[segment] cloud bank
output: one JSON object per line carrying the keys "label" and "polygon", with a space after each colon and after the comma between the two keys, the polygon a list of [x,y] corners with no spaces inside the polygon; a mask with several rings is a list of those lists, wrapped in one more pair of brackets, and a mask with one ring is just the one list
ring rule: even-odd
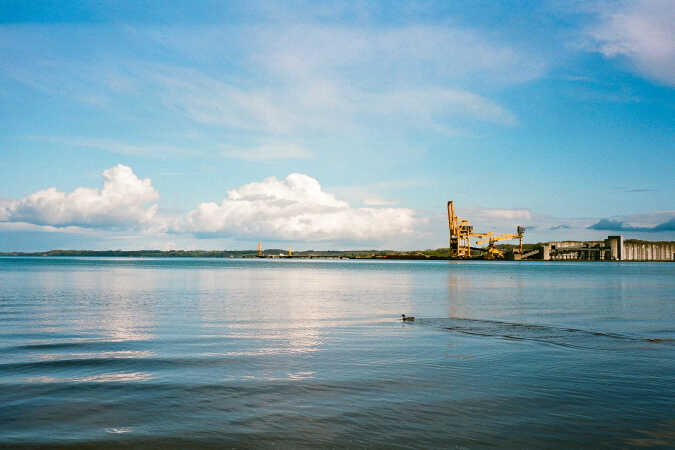
{"label": "cloud bank", "polygon": [[[88,29],[58,25],[36,25],[0,32],[0,36],[22,50],[0,61],[2,76],[45,94],[65,97],[93,108],[122,111],[125,116],[143,119],[146,112],[158,117],[169,117],[187,128],[207,128],[212,132],[241,133],[258,141],[286,139],[285,149],[269,148],[250,149],[252,140],[240,137],[239,145],[248,151],[231,150],[229,157],[254,160],[308,158],[306,150],[291,147],[299,135],[312,136],[328,133],[377,134],[432,132],[447,134],[479,132],[484,126],[517,126],[519,118],[496,96],[501,89],[540,78],[548,69],[548,57],[523,46],[475,29],[453,25],[377,25],[297,24],[284,22],[246,25],[150,26],[137,29],[101,26],[94,41]],[[91,137],[70,139],[69,145],[104,150],[126,155],[203,153],[201,146],[161,144],[162,136],[154,142],[141,145]],[[160,46],[179,58],[140,58],[123,50],[140,42]],[[46,63],[42,56],[46,48],[51,48],[54,34],[65,35],[69,44],[65,51],[58,49]],[[76,55],[92,53],[109,41],[118,44],[117,52],[102,58],[80,58]],[[135,104],[142,97],[143,108],[128,107]],[[182,57],[192,64],[176,64]]]}
{"label": "cloud bank", "polygon": [[588,227],[588,229],[622,232],[646,232],[650,233],[659,232],[666,232],[675,231],[675,217],[674,217],[666,221],[653,226],[634,226],[620,220],[608,219],[601,219],[596,223]]}
{"label": "cloud bank", "polygon": [[[416,211],[412,209],[392,206],[392,202],[378,198],[371,191],[362,201],[363,207],[357,207],[325,190],[317,179],[305,174],[293,173],[282,179],[271,177],[229,190],[221,202],[203,202],[187,213],[158,214],[159,195],[149,179],[139,179],[131,168],[121,164],[103,171],[104,184],[101,189],[80,187],[69,193],[60,192],[53,187],[36,192],[21,199],[0,199],[0,231],[35,231],[53,233],[95,234],[106,239],[126,239],[131,236],[147,244],[181,240],[201,249],[195,238],[237,242],[262,240],[275,242],[320,243],[327,247],[354,244],[378,247],[384,245],[400,248],[443,245],[447,234],[447,218],[439,211]],[[469,218],[479,231],[510,231],[520,224],[528,227],[527,239],[559,240],[562,233],[575,238],[593,238],[605,232],[647,233],[667,236],[675,231],[675,212],[671,211],[606,218],[561,218],[542,215],[527,209],[502,209],[470,207],[462,207],[459,215]]]}
{"label": "cloud bank", "polygon": [[318,181],[308,175],[293,173],[282,180],[272,177],[228,191],[227,196],[220,204],[212,202],[203,203],[171,226],[169,231],[194,233],[199,237],[237,236],[242,238],[314,241],[349,241],[353,242],[376,241],[397,236],[413,234],[418,219],[413,210],[404,208],[353,208],[347,203],[324,191]]}
{"label": "cloud bank", "polygon": [[129,167],[120,164],[103,172],[104,184],[101,190],[84,187],[79,187],[70,193],[59,192],[53,187],[36,192],[22,199],[6,202],[4,206],[0,205],[0,220],[11,222],[23,222],[38,225],[47,225],[59,227],[75,226],[88,227],[127,227],[151,222],[156,212],[158,204],[150,204],[158,201],[159,197],[149,178],[139,179]]}
{"label": "cloud bank", "polygon": [[675,34],[674,30],[675,16],[675,8],[671,0],[640,0],[632,2],[619,2],[609,3],[600,10],[600,22],[588,31],[595,44],[595,49],[608,58],[624,58],[643,76],[675,87]]}
{"label": "cloud bank", "polygon": [[183,215],[171,217],[157,216],[159,194],[153,187],[150,179],[139,179],[131,168],[120,164],[103,172],[104,184],[101,190],[81,186],[70,193],[59,192],[54,188],[43,189],[19,200],[0,199],[0,222],[21,224],[48,230],[54,230],[77,227],[81,230],[98,228],[137,229],[147,232],[193,235],[200,238],[223,237],[304,241],[309,242],[379,242],[389,238],[414,235],[416,225],[424,222],[410,208],[378,208],[372,207],[354,208],[348,203],[323,190],[318,180],[307,175],[294,173],[281,180],[271,177],[230,190],[220,204],[209,202],[200,203],[195,209]]}

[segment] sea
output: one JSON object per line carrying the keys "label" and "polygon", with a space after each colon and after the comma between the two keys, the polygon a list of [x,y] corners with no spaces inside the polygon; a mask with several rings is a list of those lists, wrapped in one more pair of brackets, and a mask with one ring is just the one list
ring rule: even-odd
{"label": "sea", "polygon": [[[675,448],[675,263],[423,261],[265,259],[2,257],[0,261],[0,448],[444,448]],[[401,322],[401,314],[416,317],[413,322]]]}

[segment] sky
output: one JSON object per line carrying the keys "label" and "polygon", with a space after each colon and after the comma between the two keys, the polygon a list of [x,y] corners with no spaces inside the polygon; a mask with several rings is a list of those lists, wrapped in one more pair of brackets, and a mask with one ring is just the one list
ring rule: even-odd
{"label": "sky", "polygon": [[675,240],[675,3],[671,0],[597,1],[531,1],[245,2],[149,0],[133,2],[0,0],[0,251],[35,251],[51,249],[253,249],[260,240],[265,248],[324,249],[422,249],[448,246],[446,202],[454,199],[457,215],[469,219],[478,231],[514,232],[517,225],[526,226],[525,242],[573,239],[604,239],[608,234],[650,240]]}

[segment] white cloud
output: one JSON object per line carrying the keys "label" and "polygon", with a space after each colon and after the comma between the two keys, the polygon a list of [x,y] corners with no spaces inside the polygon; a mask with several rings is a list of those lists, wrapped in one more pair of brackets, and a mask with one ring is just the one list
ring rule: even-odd
{"label": "white cloud", "polygon": [[9,217],[9,208],[13,203],[12,199],[8,199],[0,198],[0,222],[6,221]]}
{"label": "white cloud", "polygon": [[[41,225],[24,222],[9,222],[3,221],[0,217],[0,232],[13,232],[30,231],[35,232],[58,233],[67,234],[67,233],[83,235],[90,235],[95,233],[110,233],[110,230],[106,230],[90,228],[85,228],[78,226],[61,226]],[[102,234],[97,235],[102,238],[107,238],[110,236],[108,235],[103,236]]]}
{"label": "white cloud", "polygon": [[258,146],[247,148],[235,148],[224,150],[223,155],[232,158],[241,159],[249,161],[265,161],[285,159],[307,159],[312,157],[312,152],[300,146],[289,144],[263,144]]}
{"label": "white cloud", "polygon": [[[471,130],[483,122],[508,126],[518,123],[514,113],[492,98],[495,91],[507,85],[539,78],[548,68],[544,57],[482,31],[451,25],[350,26],[266,23],[251,25],[216,25],[121,28],[101,26],[97,33],[120,42],[135,42],[144,38],[188,59],[192,65],[170,65],[166,59],[133,59],[127,53],[100,58],[72,58],[72,50],[66,58],[54,49],[52,58],[44,59],[44,48],[51,48],[53,34],[65,34],[74,49],[81,45],[93,52],[84,30],[60,25],[33,25],[17,30],[0,31],[0,35],[23,50],[0,64],[3,75],[45,93],[87,103],[90,107],[125,115],[125,121],[145,120],[150,116],[172,119],[181,133],[204,127],[264,136],[323,134],[327,132],[371,135],[422,130],[445,134]],[[205,153],[203,148],[175,148],[169,145],[142,145],[99,139],[71,140],[69,144],[134,155],[193,154]],[[142,107],[127,107],[134,104],[143,97]],[[153,141],[167,139],[162,134]]]}
{"label": "white cloud", "polygon": [[[531,230],[535,228],[540,229],[543,223],[547,222],[548,218],[540,214],[535,213],[528,209],[518,208],[509,209],[503,208],[484,208],[473,206],[460,206],[455,207],[455,213],[458,217],[468,219],[474,227],[474,231],[478,233],[488,232],[489,231],[507,233],[514,233],[517,226],[523,226],[530,227]],[[447,215],[444,209],[442,217],[439,214],[439,229],[443,228],[442,223],[447,230]]]}
{"label": "white cloud", "polygon": [[[448,26],[420,25],[389,27],[371,27],[324,25],[271,25],[258,26],[181,28],[159,33],[149,31],[149,35],[180,52],[193,55],[196,48],[200,54],[231,59],[234,52],[246,78],[241,79],[237,73],[224,76],[185,68],[154,65],[138,73],[138,81],[152,87],[153,91],[163,93],[161,101],[171,110],[185,115],[196,123],[217,126],[227,129],[276,135],[284,134],[367,131],[380,130],[390,134],[392,130],[424,129],[445,133],[472,127],[477,121],[511,126],[517,123],[515,114],[478,90],[482,87],[489,93],[502,86],[538,78],[545,72],[547,64],[542,57],[469,29]],[[212,44],[225,39],[232,44],[225,48]]]}
{"label": "white cloud", "polygon": [[[518,123],[514,113],[488,98],[466,90],[434,85],[387,86],[376,89],[359,87],[347,80],[307,79],[297,83],[289,80],[281,81],[283,89],[270,90],[258,87],[243,88],[210,77],[198,72],[165,67],[154,69],[152,77],[162,86],[163,102],[170,108],[186,116],[196,123],[217,126],[225,129],[261,133],[267,135],[296,135],[301,133],[352,132],[360,130],[385,130],[388,135],[393,130],[422,129],[454,134],[455,129],[476,122],[483,122],[510,126]],[[262,147],[258,150],[263,156],[273,151],[279,153],[279,149]],[[306,156],[306,151],[295,148],[294,155]],[[247,152],[236,151],[235,156],[246,156]]]}
{"label": "white cloud", "polygon": [[141,145],[128,143],[110,139],[99,138],[66,137],[50,136],[34,136],[30,139],[51,143],[83,148],[94,149],[98,149],[124,155],[161,157],[169,155],[187,155],[199,153],[193,149],[186,149],[168,145],[148,144]]}
{"label": "white cloud", "polygon": [[503,220],[529,220],[533,217],[530,211],[526,209],[485,209],[481,211],[481,216],[492,219]]}
{"label": "white cloud", "polygon": [[[373,182],[365,184],[340,185],[327,187],[328,191],[353,204],[368,206],[391,206],[400,203],[396,199],[400,197],[403,192],[429,185],[427,179],[398,178],[394,180]],[[422,152],[418,149],[417,152]]]}
{"label": "white cloud", "polygon": [[363,203],[367,206],[392,206],[397,204],[399,202],[392,200],[386,200],[376,195],[370,195],[363,199]]}
{"label": "white cloud", "polygon": [[505,125],[513,125],[518,122],[514,114],[492,101],[477,94],[461,90],[433,87],[431,88],[370,94],[363,97],[361,108],[364,112],[375,113],[382,117],[392,113],[403,116],[406,121],[415,121],[418,125],[433,124],[442,124],[450,120],[447,119],[461,117]]}
{"label": "white cloud", "polygon": [[152,219],[157,209],[157,204],[149,205],[159,200],[159,195],[153,187],[149,178],[140,180],[129,167],[120,164],[103,172],[104,184],[101,190],[81,186],[70,193],[59,192],[53,187],[36,192],[22,199],[9,202],[0,212],[0,219],[12,222],[24,222],[37,225],[47,225],[59,227],[75,226],[88,227],[123,227],[146,223]]}
{"label": "white cloud", "polygon": [[353,208],[347,203],[324,191],[317,180],[307,175],[294,173],[282,180],[272,177],[228,191],[227,197],[219,204],[211,202],[201,204],[170,228],[175,232],[189,232],[206,235],[230,235],[245,238],[308,241],[376,242],[389,238],[413,234],[415,225],[420,221],[412,210],[404,208]]}
{"label": "white cloud", "polygon": [[301,80],[316,78],[330,79],[358,77],[360,82],[376,86],[395,83],[408,83],[425,79],[440,80],[462,80],[468,77],[489,80],[494,83],[510,83],[526,81],[542,76],[547,64],[543,59],[503,41],[491,40],[488,34],[457,26],[420,24],[388,27],[330,26],[323,24],[257,28],[248,32],[254,49],[249,57],[257,63],[286,78]]}
{"label": "white cloud", "polygon": [[605,4],[599,11],[600,21],[587,32],[595,42],[594,48],[608,58],[622,57],[627,59],[635,68],[637,72],[648,78],[675,86],[675,25],[675,6],[672,0],[638,0],[631,2],[614,2]]}

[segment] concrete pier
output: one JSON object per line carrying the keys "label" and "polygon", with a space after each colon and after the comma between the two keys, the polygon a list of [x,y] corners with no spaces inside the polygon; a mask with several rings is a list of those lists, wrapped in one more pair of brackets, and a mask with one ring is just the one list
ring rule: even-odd
{"label": "concrete pier", "polygon": [[543,260],[600,260],[623,261],[675,261],[675,242],[656,242],[631,239],[624,240],[623,236],[609,236],[603,241],[556,241],[543,244],[540,255]]}
{"label": "concrete pier", "polygon": [[621,260],[634,261],[675,261],[675,242],[655,242],[632,240],[625,240],[624,247],[625,257]]}

